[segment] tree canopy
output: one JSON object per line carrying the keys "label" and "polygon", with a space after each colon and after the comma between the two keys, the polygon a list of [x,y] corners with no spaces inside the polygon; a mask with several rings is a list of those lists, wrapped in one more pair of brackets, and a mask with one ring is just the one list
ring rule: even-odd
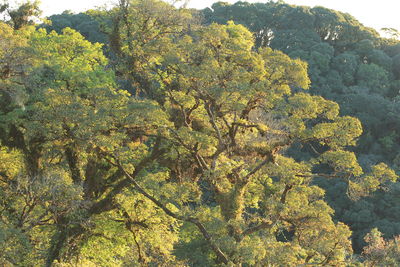
{"label": "tree canopy", "polygon": [[[392,55],[376,46],[381,42],[376,32],[363,27],[351,16],[323,8],[296,7],[281,3],[251,4],[241,2],[231,5],[221,2],[202,12],[176,7],[159,0],[121,0],[110,10],[93,10],[85,14],[74,15],[67,12],[52,17],[54,24],[33,26],[28,23],[0,22],[0,250],[0,264],[14,266],[295,266],[318,265],[325,266],[394,265],[398,263],[398,237],[386,241],[375,227],[393,236],[398,235],[398,185],[394,162],[383,156],[369,162],[356,146],[359,138],[364,142],[362,121],[368,120],[369,110],[338,106],[342,96],[353,96],[362,105],[368,101],[391,110],[395,109],[393,87]],[[375,112],[385,119],[367,124],[367,135],[376,138],[373,128],[389,119],[398,124],[395,114]],[[393,130],[379,138],[382,148],[396,149],[397,132]],[[376,212],[376,207],[389,207],[385,214]],[[355,258],[353,247],[361,254]]]}

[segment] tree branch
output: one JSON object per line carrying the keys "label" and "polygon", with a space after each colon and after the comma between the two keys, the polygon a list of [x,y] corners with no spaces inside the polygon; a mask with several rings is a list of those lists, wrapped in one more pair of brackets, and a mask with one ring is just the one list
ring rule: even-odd
{"label": "tree branch", "polygon": [[241,237],[241,241],[245,236],[250,235],[258,231],[265,229],[269,229],[276,225],[277,224],[277,220],[275,223],[273,223],[269,221],[265,221],[254,227],[251,227],[242,232]]}
{"label": "tree branch", "polygon": [[265,160],[264,160],[260,163],[251,171],[244,177],[243,176],[243,181],[247,182],[249,180],[251,176],[258,172],[261,168],[269,162],[273,160],[273,158],[272,154],[270,155],[268,155]]}
{"label": "tree branch", "polygon": [[191,217],[184,217],[175,213],[168,208],[162,203],[150,194],[145,190],[136,182],[135,178],[126,171],[120,163],[119,165],[124,174],[132,183],[137,191],[151,201],[158,207],[162,209],[166,214],[178,220],[189,222],[193,224],[197,227],[212,249],[216,254],[219,260],[220,260],[225,264],[230,263],[227,257],[222,251],[215,243],[213,239],[204,226],[198,219]]}
{"label": "tree branch", "polygon": [[[89,214],[97,214],[101,213],[105,211],[112,210],[114,207],[112,201],[114,197],[131,184],[131,179],[127,178],[122,180],[114,186],[112,190],[101,200],[93,204],[89,210]],[[154,160],[161,155],[164,151],[159,149],[160,139],[157,139],[156,143],[151,154],[147,157],[141,160],[135,168],[134,172],[133,172],[132,176],[135,177],[146,167]],[[120,169],[121,167],[119,161],[117,165]],[[121,174],[124,175],[124,172]]]}

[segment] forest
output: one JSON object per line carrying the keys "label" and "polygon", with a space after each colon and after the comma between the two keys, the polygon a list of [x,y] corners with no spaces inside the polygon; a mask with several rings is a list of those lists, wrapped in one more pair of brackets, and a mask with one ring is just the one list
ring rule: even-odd
{"label": "forest", "polygon": [[0,266],[44,266],[48,267],[97,266],[347,266],[351,267],[400,266],[400,92],[400,33],[392,28],[385,28],[386,37],[362,24],[349,14],[321,7],[296,6],[280,1],[261,3],[238,2],[234,4],[218,2],[203,10],[188,8],[181,1],[168,2],[160,0],[118,0],[111,8],[97,8],[78,14],[70,11],[44,18],[37,1],[0,4]]}

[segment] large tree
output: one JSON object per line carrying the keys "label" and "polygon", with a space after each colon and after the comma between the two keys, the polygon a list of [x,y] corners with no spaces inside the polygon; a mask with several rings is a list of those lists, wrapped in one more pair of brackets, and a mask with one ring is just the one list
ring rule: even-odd
{"label": "large tree", "polygon": [[[317,166],[326,165],[324,176],[345,178],[352,193],[365,194],[379,186],[379,180],[393,180],[396,176],[383,165],[378,166],[375,172],[367,177],[371,181],[363,183],[361,167],[357,164],[354,154],[344,151],[345,146],[353,145],[361,132],[361,124],[354,118],[338,116],[338,106],[330,101],[308,95],[298,88],[307,88],[309,84],[305,64],[298,60],[293,60],[281,53],[270,49],[255,51],[252,35],[243,27],[230,23],[226,26],[213,24],[198,30],[189,30],[187,35],[173,36],[174,28],[154,36],[149,43],[141,30],[149,25],[148,21],[159,21],[156,11],[154,18],[143,20],[134,20],[143,5],[143,1],[135,1],[119,8],[116,14],[126,19],[111,36],[120,42],[115,48],[121,58],[120,71],[149,97],[157,100],[170,117],[174,127],[166,126],[168,135],[162,138],[169,152],[161,156],[158,168],[166,173],[165,189],[145,188],[133,179],[136,190],[147,197],[172,217],[198,229],[214,253],[217,261],[243,263],[266,263],[277,259],[270,258],[265,247],[250,245],[252,241],[268,242],[292,255],[288,260],[323,262],[344,260],[345,251],[350,248],[346,242],[346,228],[340,224],[336,225],[330,219],[330,209],[322,202],[323,192],[310,184]],[[315,154],[306,161],[297,162],[284,151],[306,144],[316,146]],[[327,228],[322,231],[327,235],[315,233],[314,242],[301,240],[317,221],[324,221]],[[193,192],[183,200],[178,201],[176,197],[181,191]],[[160,43],[165,44],[156,58],[154,52]],[[290,242],[281,242],[279,233],[284,233]],[[332,243],[321,242],[333,237],[340,238]],[[320,195],[317,207],[311,199]],[[299,204],[306,209],[299,211],[293,205]],[[138,79],[137,73],[144,70],[146,74],[142,76]],[[119,49],[137,45],[137,49]],[[306,212],[321,214],[315,217]],[[199,242],[194,238],[186,243]],[[127,170],[124,175],[131,177]],[[293,249],[297,244],[299,251]],[[285,219],[285,207],[288,213]],[[379,170],[387,175],[380,175]]]}
{"label": "large tree", "polygon": [[[259,3],[255,4],[239,2],[234,4],[216,3],[211,8],[201,11],[207,23],[225,23],[230,20],[244,25],[252,31],[258,48],[266,46],[283,51],[292,58],[300,58],[308,63],[308,71],[311,82],[310,94],[319,95],[336,102],[341,106],[341,114],[359,118],[363,126],[363,133],[358,140],[358,146],[351,149],[360,160],[360,164],[365,168],[383,161],[398,172],[399,130],[399,107],[398,103],[399,81],[398,73],[399,67],[399,40],[394,38],[388,39],[381,37],[373,30],[364,26],[350,15],[320,7],[301,7],[280,2]],[[353,232],[354,249],[359,254],[364,243],[362,237],[374,227],[378,227],[385,237],[391,237],[400,233],[395,219],[389,219],[382,223],[380,219],[382,210],[397,209],[395,198],[389,206],[385,205],[379,206],[377,199],[383,196],[396,196],[396,185],[386,185],[386,193],[380,192],[372,198],[363,198],[355,202],[350,201],[344,204],[341,198],[326,198],[335,210],[336,218],[348,222]],[[354,213],[354,208],[364,213],[377,214],[368,218],[368,223],[355,223],[356,217],[344,215]],[[336,182],[319,184],[331,195],[336,195]],[[300,153],[297,159],[307,159],[307,153]]]}
{"label": "large tree", "polygon": [[[0,193],[3,199],[0,203],[0,241],[5,240],[0,263],[19,265],[44,265],[78,263],[82,265],[228,265],[297,265],[301,264],[342,265],[351,254],[350,230],[345,224],[332,220],[333,211],[324,201],[324,190],[311,183],[316,176],[325,179],[341,179],[349,186],[341,194],[356,198],[377,190],[385,183],[396,180],[396,175],[383,164],[375,165],[369,174],[364,174],[353,153],[345,149],[354,145],[362,131],[360,122],[354,118],[340,115],[337,103],[307,93],[310,81],[307,75],[307,64],[270,48],[256,49],[252,33],[242,26],[236,24],[199,26],[189,10],[175,8],[158,0],[122,1],[109,13],[102,26],[109,34],[113,57],[111,62],[105,58],[100,45],[88,42],[77,32],[68,28],[59,33],[25,27],[17,29],[0,24],[0,60],[1,106]],[[134,96],[116,85],[116,75],[134,88]],[[330,50],[325,46],[318,50]]]}
{"label": "large tree", "polygon": [[[118,150],[129,158],[133,167],[139,172],[156,157],[157,151],[146,153],[152,148],[145,145],[139,147],[141,153],[129,151],[129,146],[138,141],[144,132],[154,131],[156,124],[165,125],[166,118],[156,104],[150,101],[129,98],[128,92],[115,89],[114,77],[111,71],[104,70],[107,62],[101,51],[101,45],[88,42],[78,33],[70,29],[65,29],[61,35],[54,32],[48,34],[43,30],[34,31],[33,27],[16,32],[2,23],[2,45],[1,49],[3,75],[1,81],[2,86],[1,135],[2,143],[10,149],[15,149],[21,157],[19,168],[14,175],[4,175],[3,190],[7,197],[21,199],[5,203],[6,207],[2,216],[6,216],[7,225],[27,234],[33,245],[38,242],[47,249],[47,264],[49,265],[55,260],[60,260],[81,246],[88,236],[94,235],[92,227],[96,215],[116,210],[124,210],[114,197],[125,189],[130,183],[118,168],[110,163],[104,156],[105,150],[114,151]],[[125,218],[122,213],[109,214],[122,225],[130,217]],[[137,223],[141,228],[152,228],[146,224]],[[44,231],[44,235],[37,235],[36,231]],[[144,200],[136,199],[140,204]]]}

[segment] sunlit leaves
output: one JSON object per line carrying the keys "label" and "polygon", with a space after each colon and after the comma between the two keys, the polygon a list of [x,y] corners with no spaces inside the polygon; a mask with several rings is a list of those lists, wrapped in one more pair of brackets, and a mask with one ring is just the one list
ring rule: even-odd
{"label": "sunlit leaves", "polygon": [[398,178],[398,175],[384,163],[380,163],[380,164],[372,166],[371,172],[367,175],[361,178],[362,179],[358,185],[355,185],[355,190],[358,191],[362,195],[366,195],[379,189],[380,188],[384,188],[386,184],[392,182],[396,182]]}
{"label": "sunlit leaves", "polygon": [[7,180],[7,178],[11,178],[16,176],[22,172],[23,170],[23,159],[21,155],[18,151],[12,150],[10,150],[2,146],[0,146],[0,177],[3,177],[4,180]]}
{"label": "sunlit leaves", "polygon": [[311,133],[312,137],[317,139],[322,144],[327,145],[332,148],[335,149],[342,147],[354,145],[356,144],[356,138],[360,136],[362,132],[362,127],[360,122],[358,119],[351,117],[341,117],[330,123],[321,123],[316,125],[312,128]]}
{"label": "sunlit leaves", "polygon": [[[2,139],[7,147],[0,150],[1,204],[1,223],[6,224],[0,238],[23,245],[5,248],[9,262],[12,255],[34,255],[42,263],[65,265],[211,265],[223,262],[232,265],[343,265],[351,252],[349,227],[332,219],[334,212],[325,201],[325,191],[312,183],[315,177],[343,179],[350,195],[366,196],[396,181],[397,175],[385,165],[379,164],[365,175],[353,152],[345,150],[354,145],[363,131],[358,119],[339,115],[339,106],[334,102],[305,92],[310,86],[306,63],[271,48],[256,48],[254,35],[243,26],[230,21],[226,26],[214,23],[202,27],[193,21],[194,11],[179,9],[160,1],[120,1],[118,6],[108,12],[97,12],[103,28],[110,36],[111,60],[104,58],[101,45],[88,42],[77,31],[67,28],[58,33],[28,28],[16,32],[6,25],[0,31],[7,41],[0,41],[1,75],[2,85],[7,85],[2,97],[2,115]],[[387,72],[388,60],[366,41],[356,51],[370,61],[358,68],[359,58],[350,52],[335,57],[336,40],[349,29],[337,28],[352,17],[322,9],[298,8],[289,14],[314,20],[317,33],[308,29],[298,34],[292,30],[275,32],[265,27],[257,38],[273,38],[275,44],[284,45],[291,55],[309,60],[312,78],[327,73],[319,82],[332,81],[332,92],[355,82],[370,87],[386,75],[371,76],[369,72]],[[268,3],[274,8],[289,5]],[[215,4],[216,10],[230,5]],[[16,58],[8,57],[9,51],[15,52]],[[311,28],[313,24],[303,23],[304,27]],[[320,43],[320,37],[331,44]],[[336,70],[330,71],[331,60]],[[18,258],[18,264],[24,265],[23,259]]]}
{"label": "sunlit leaves", "polygon": [[356,158],[355,154],[351,152],[338,150],[339,151],[328,151],[322,154],[319,158],[320,162],[328,165],[332,168],[334,173],[341,173],[345,175],[353,176],[357,177],[363,174],[363,170],[359,165]]}

